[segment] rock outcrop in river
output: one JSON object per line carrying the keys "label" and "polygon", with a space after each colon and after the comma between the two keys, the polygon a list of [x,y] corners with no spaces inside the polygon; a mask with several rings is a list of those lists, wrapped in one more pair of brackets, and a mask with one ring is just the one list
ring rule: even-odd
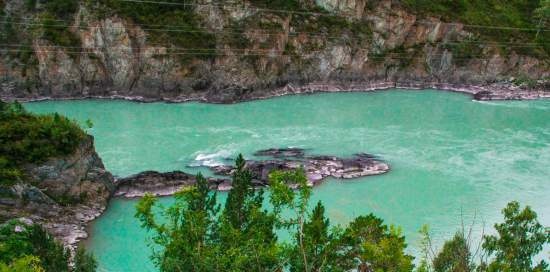
{"label": "rock outcrop in river", "polygon": [[[271,171],[278,170],[291,170],[303,168],[306,173],[309,186],[318,185],[324,178],[331,177],[345,179],[351,179],[365,176],[382,174],[388,172],[390,168],[386,163],[369,154],[357,154],[350,158],[341,158],[333,156],[306,156],[304,149],[288,148],[286,149],[272,149],[259,151],[254,155],[271,157],[265,160],[247,160],[245,168],[251,172],[254,186],[259,188],[268,186],[268,176]],[[117,181],[118,189],[114,196],[127,197],[139,197],[147,193],[159,196],[171,195],[185,187],[193,185],[195,181],[194,176],[180,171],[161,173],[153,171],[147,171]],[[208,178],[209,184],[213,190],[227,191],[231,189],[231,183],[229,178]],[[235,167],[228,165],[210,167],[216,175],[230,177]]]}
{"label": "rock outcrop in river", "polygon": [[[297,3],[304,12],[290,13],[270,11],[256,7],[258,1],[241,0],[219,5],[200,0],[180,11],[196,21],[187,21],[185,27],[168,22],[163,25],[139,24],[120,5],[130,5],[132,12],[140,12],[133,5],[146,5],[142,3],[123,3],[112,6],[105,6],[109,1],[76,1],[75,9],[48,23],[57,26],[48,32],[48,24],[41,21],[40,15],[48,9],[42,1],[5,0],[0,3],[6,36],[3,42],[7,47],[0,52],[0,98],[12,100],[63,99],[92,97],[121,98],[144,101],[179,101],[196,100],[220,103],[227,103],[290,94],[323,91],[359,91],[394,88],[434,88],[470,92],[480,99],[531,99],[550,96],[550,65],[547,57],[522,53],[537,46],[514,46],[514,42],[501,43],[481,40],[488,38],[479,35],[479,29],[457,22],[450,23],[429,15],[418,14],[398,1],[384,0],[371,1],[325,0],[287,1]],[[152,9],[156,5],[148,4],[147,8]],[[506,37],[507,31],[499,37]]]}
{"label": "rock outcrop in river", "polygon": [[105,209],[111,196],[115,189],[114,178],[104,167],[102,161],[94,149],[93,137],[87,136],[73,154],[64,157],[52,158],[38,165],[25,165],[25,172],[28,182],[16,184],[9,188],[4,188],[0,195],[0,219],[22,218],[26,221],[40,223],[52,234],[66,245],[73,246],[80,240],[87,237],[86,227],[88,223],[100,215]]}

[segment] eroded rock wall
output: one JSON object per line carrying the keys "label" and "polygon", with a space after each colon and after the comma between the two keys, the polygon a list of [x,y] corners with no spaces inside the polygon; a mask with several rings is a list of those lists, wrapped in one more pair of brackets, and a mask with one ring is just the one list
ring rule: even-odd
{"label": "eroded rock wall", "polygon": [[17,184],[9,188],[2,187],[0,197],[0,218],[4,219],[19,218],[25,218],[43,225],[53,234],[68,246],[74,246],[80,240],[88,236],[85,230],[87,223],[100,215],[105,209],[109,200],[115,189],[113,176],[106,170],[101,160],[95,151],[93,143],[93,139],[90,135],[81,144],[72,155],[56,158],[52,158],[45,162],[37,165],[25,165],[24,170],[26,178],[25,182]]}
{"label": "eroded rock wall", "polygon": [[[216,55],[208,59],[199,58],[183,61],[178,57],[185,48],[176,48],[169,44],[160,45],[151,42],[145,27],[118,16],[98,19],[89,8],[82,4],[72,19],[71,31],[76,34],[81,42],[81,48],[60,48],[42,39],[33,40],[32,48],[37,59],[36,67],[22,67],[4,54],[0,63],[1,84],[0,97],[8,99],[74,98],[89,97],[122,97],[140,100],[202,100],[212,102],[231,102],[283,94],[289,87],[298,88],[322,85],[343,88],[351,84],[362,86],[385,83],[433,86],[433,84],[489,86],[496,83],[508,84],[516,77],[527,77],[534,80],[546,80],[534,88],[544,95],[548,85],[547,80],[550,76],[549,60],[520,54],[511,48],[505,55],[496,46],[486,45],[476,48],[479,55],[463,57],[449,48],[469,40],[474,34],[464,30],[463,24],[447,24],[436,18],[420,18],[388,0],[378,1],[354,0],[314,0],[306,1],[347,20],[355,30],[366,32],[363,36],[352,35],[347,31],[329,31],[334,24],[322,25],[313,21],[324,15],[309,14],[298,21],[295,14],[267,13],[257,9],[245,1],[236,9],[221,5],[198,5],[194,10],[206,30],[216,34]],[[244,24],[241,39],[247,39],[247,48],[236,48],[221,36],[229,32],[231,23],[248,20],[281,27],[268,31],[252,24]],[[14,13],[17,0],[7,1],[4,13]],[[302,27],[309,24],[313,30],[303,32]]]}

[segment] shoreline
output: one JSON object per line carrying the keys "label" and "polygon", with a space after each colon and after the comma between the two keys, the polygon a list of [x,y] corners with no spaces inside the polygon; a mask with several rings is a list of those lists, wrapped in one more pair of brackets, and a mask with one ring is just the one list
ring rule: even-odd
{"label": "shoreline", "polygon": [[[69,97],[64,98],[46,97],[18,101],[28,102],[98,99],[113,100],[121,100],[142,103],[164,102],[165,103],[178,103],[193,102],[219,104],[232,104],[257,100],[262,100],[284,96],[297,95],[305,95],[321,93],[356,92],[364,92],[366,93],[407,89],[410,90],[420,90],[429,89],[437,91],[444,91],[460,93],[471,95],[473,99],[477,101],[506,100],[527,100],[550,99],[550,91],[528,91],[519,89],[501,88],[499,89],[495,86],[475,86],[469,85],[431,84],[421,83],[413,84],[409,83],[405,84],[389,82],[384,83],[339,85],[329,84],[309,84],[304,86],[296,87],[289,85],[279,89],[274,90],[266,95],[255,97],[245,97],[244,99],[228,102],[222,102],[210,101],[205,98],[163,99],[149,99],[141,97],[111,96]],[[92,209],[96,212],[94,216],[88,217],[80,221],[78,229],[71,231],[64,237],[63,241],[67,247],[73,249],[81,243],[88,244],[91,238],[91,233],[93,226],[97,219],[105,213],[109,207],[112,198],[131,199],[136,199],[143,195],[123,196],[117,195],[120,180],[128,178],[128,177],[117,179],[116,183],[117,191],[111,196],[103,209]],[[165,188],[155,195],[159,197],[169,197],[180,188],[172,187],[174,188]],[[68,228],[61,227],[67,231]]]}
{"label": "shoreline", "polygon": [[143,103],[153,103],[157,102],[170,103],[178,103],[195,102],[213,104],[233,104],[293,95],[300,95],[322,93],[341,93],[357,92],[362,93],[397,90],[425,90],[446,91],[466,94],[471,95],[473,100],[484,101],[531,100],[550,99],[550,90],[521,89],[520,87],[509,84],[489,84],[485,85],[457,84],[419,81],[417,82],[404,82],[384,81],[382,82],[360,83],[311,83],[303,85],[298,85],[288,84],[282,88],[267,89],[232,99],[226,99],[222,100],[208,95],[194,95],[184,96],[151,98],[140,96],[128,96],[115,94],[106,96],[102,95],[64,96],[45,96],[25,98],[7,97],[2,97],[2,99],[10,101],[29,102],[86,100],[90,99],[107,100],[119,100]]}
{"label": "shoreline", "polygon": [[[269,172],[274,169],[283,170],[289,170],[304,169],[307,180],[307,185],[313,188],[323,183],[326,178],[330,177],[343,180],[352,180],[357,178],[387,174],[391,169],[388,163],[374,155],[366,153],[358,153],[346,158],[342,158],[334,156],[320,155],[313,156],[305,155],[305,150],[297,148],[277,148],[257,151],[254,155],[258,157],[262,156],[271,158],[264,160],[246,160],[246,168],[251,172],[253,188],[258,189],[269,187],[268,176]],[[107,210],[111,201],[116,198],[126,200],[136,200],[148,193],[158,197],[169,197],[186,187],[193,186],[196,182],[195,175],[176,170],[168,172],[145,171],[122,178],[117,178],[114,182],[115,188],[104,208],[98,212],[98,216],[86,222],[84,228],[86,235],[79,240],[65,240],[69,246],[74,247],[80,243],[88,244],[90,242],[92,230],[97,218],[101,217]],[[205,176],[211,191],[226,192],[232,188],[230,178],[235,168],[230,165],[224,165],[210,167],[214,174],[224,178],[217,178]],[[291,188],[297,184],[289,184]]]}

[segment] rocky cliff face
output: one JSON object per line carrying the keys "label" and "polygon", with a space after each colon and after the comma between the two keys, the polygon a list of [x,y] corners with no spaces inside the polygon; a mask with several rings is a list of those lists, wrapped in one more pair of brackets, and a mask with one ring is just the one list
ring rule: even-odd
{"label": "rocky cliff face", "polygon": [[[311,0],[311,5],[325,10],[339,21],[325,21],[326,15],[314,12],[303,14],[268,12],[257,8],[245,1],[236,9],[230,5],[216,5],[204,0],[192,10],[200,19],[200,29],[214,34],[215,49],[212,55],[205,57],[190,48],[183,48],[168,44],[157,44],[151,40],[152,25],[144,26],[116,14],[105,17],[97,16],[94,10],[82,2],[75,14],[66,20],[70,21],[69,31],[77,36],[80,44],[77,48],[60,47],[42,38],[32,38],[30,48],[36,60],[32,65],[24,65],[4,52],[0,62],[1,85],[0,96],[6,99],[74,98],[89,97],[119,97],[142,100],[202,100],[212,102],[230,102],[305,91],[349,89],[358,90],[381,87],[436,87],[446,86],[451,89],[462,89],[466,86],[489,86],[489,92],[507,91],[504,98],[514,98],[514,92],[527,92],[511,85],[515,78],[526,78],[536,83],[526,88],[533,97],[548,96],[549,60],[522,54],[511,46],[502,51],[502,44],[480,44],[471,40],[476,34],[466,30],[464,25],[444,23],[439,18],[419,17],[389,0],[376,1],[356,0]],[[7,0],[3,10],[5,14],[17,15],[21,0]],[[227,39],[236,23],[241,25],[236,37]]]}
{"label": "rocky cliff face", "polygon": [[103,163],[95,151],[93,144],[93,138],[89,135],[72,155],[58,158],[52,158],[39,165],[25,165],[26,182],[15,185],[9,188],[3,188],[0,197],[0,218],[25,218],[44,225],[48,230],[67,245],[73,245],[81,239],[87,237],[85,229],[87,223],[101,214],[106,207],[108,201],[115,188],[113,176],[104,169]]}

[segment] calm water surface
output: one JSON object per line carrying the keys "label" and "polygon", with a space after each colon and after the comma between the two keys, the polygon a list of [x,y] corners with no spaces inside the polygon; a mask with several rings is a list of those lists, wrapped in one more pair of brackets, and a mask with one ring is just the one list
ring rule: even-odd
{"label": "calm water surface", "polygon": [[[89,132],[95,136],[96,147],[108,170],[121,177],[145,170],[165,171],[177,169],[194,172],[205,169],[196,166],[219,164],[241,152],[248,157],[256,150],[274,147],[299,147],[309,149],[311,153],[347,156],[359,152],[373,153],[388,161],[393,169],[389,174],[350,181],[329,180],[314,189],[314,198],[324,201],[331,222],[344,224],[356,216],[372,212],[393,224],[400,225],[407,237],[411,254],[417,254],[419,241],[418,231],[423,224],[429,225],[437,243],[453,234],[463,219],[467,224],[475,220],[474,233],[477,240],[484,226],[486,232],[492,232],[492,224],[501,221],[500,210],[512,199],[533,206],[545,226],[550,224],[550,101],[475,102],[467,95],[435,91],[398,91],[387,92],[323,94],[285,97],[230,105],[215,105],[195,103],[175,104],[154,103],[146,104],[118,101],[63,101],[32,103],[25,105],[34,112],[58,112],[82,122],[89,118],[95,125]],[[135,200],[114,199],[105,214],[93,225],[88,246],[98,258],[101,271],[155,271],[148,258],[147,235],[133,217]],[[167,204],[173,200],[165,197],[162,201]]]}

